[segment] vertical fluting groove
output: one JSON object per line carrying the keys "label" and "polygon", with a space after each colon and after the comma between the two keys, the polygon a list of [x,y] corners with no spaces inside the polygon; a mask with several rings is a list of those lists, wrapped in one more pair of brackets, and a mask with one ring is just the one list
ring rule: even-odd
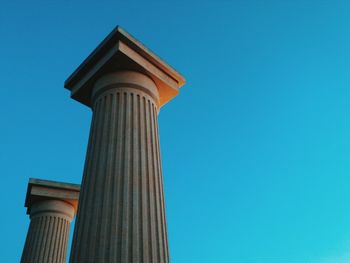
{"label": "vertical fluting groove", "polygon": [[[60,234],[59,240],[57,254],[57,258],[59,262],[62,261],[62,237]],[[64,230],[64,221],[65,220],[61,219],[59,221],[60,227],[59,227],[60,229],[61,234]]]}
{"label": "vertical fluting groove", "polygon": [[[101,197],[97,196],[96,208],[97,212],[96,216],[98,217],[99,221],[96,227],[96,245],[102,249],[96,252],[102,251],[106,252],[103,233],[101,230],[103,224],[107,217],[106,213],[108,213],[110,208],[104,209],[105,206],[108,207],[108,200],[107,200],[109,184],[108,183],[108,156],[110,155],[109,151],[110,145],[109,141],[110,131],[110,120],[111,112],[110,107],[111,103],[110,98],[111,95],[108,93],[104,96],[105,106],[104,113],[105,119],[102,131],[101,132],[103,140],[102,141],[102,145],[100,155],[101,160],[99,162],[98,174],[100,177],[99,181],[103,189],[107,189],[103,192]],[[95,257],[94,262],[98,261],[104,258],[104,254],[99,253],[95,253]],[[99,183],[95,185],[98,187]]]}
{"label": "vertical fluting groove", "polygon": [[50,245],[52,238],[52,232],[53,228],[52,221],[52,216],[48,216],[46,219],[48,220],[48,226],[47,231],[45,237],[45,243],[44,250],[42,254],[42,262],[44,262],[44,258],[48,258],[48,254],[46,254],[50,251],[51,247]]}
{"label": "vertical fluting groove", "polygon": [[55,248],[52,252],[52,258],[56,258],[58,257],[58,253],[57,253],[58,251],[59,237],[58,233],[60,233],[60,223],[61,219],[60,218],[56,218],[56,227],[55,244]]}
{"label": "vertical fluting groove", "polygon": [[52,237],[52,232],[54,229],[55,228],[51,225],[55,222],[53,222],[53,218],[52,216],[48,216],[47,219],[49,222],[48,231],[47,229],[46,238],[47,240],[44,245],[48,247],[44,250],[43,257],[44,258],[48,258],[48,253],[50,252]]}
{"label": "vertical fluting groove", "polygon": [[[160,180],[161,184],[160,187],[162,208],[162,212],[163,216],[162,215],[163,220],[162,224],[164,232],[164,237],[166,246],[165,247],[166,258],[166,262],[170,262],[169,249],[167,227],[166,214],[165,205],[164,186],[163,178],[162,173],[161,153],[160,143],[160,139],[158,121],[157,121],[156,125],[157,141],[158,157],[157,155],[158,163],[158,167],[160,176]],[[158,118],[158,114],[155,114],[155,117]]]}
{"label": "vertical fluting groove", "polygon": [[37,229],[38,229],[39,235],[36,241],[33,246],[33,256],[34,260],[37,260],[37,256],[36,258],[38,247],[38,243],[39,245],[41,241],[42,229],[42,224],[43,218],[40,218],[40,221],[39,221]]}
{"label": "vertical fluting groove", "polygon": [[129,248],[129,230],[130,226],[128,220],[129,222],[129,207],[130,203],[129,199],[130,175],[130,152],[131,140],[130,136],[131,132],[131,120],[130,122],[131,116],[131,106],[129,102],[130,98],[129,94],[125,92],[124,94],[126,103],[125,108],[126,109],[125,114],[125,123],[124,132],[125,136],[124,153],[125,157],[124,164],[124,170],[123,175],[124,179],[123,186],[123,210],[122,215],[123,213],[122,220],[122,235],[123,239],[122,244],[122,258],[121,262],[129,262],[130,253]]}
{"label": "vertical fluting groove", "polygon": [[48,254],[50,246],[50,245],[52,237],[51,236],[52,221],[52,217],[50,216],[47,217],[48,223],[47,232],[46,232],[44,244],[44,249],[42,251],[42,258],[48,258],[47,252]]}
{"label": "vertical fluting groove", "polygon": [[158,184],[160,208],[161,223],[160,225],[162,232],[162,239],[164,255],[164,262],[169,262],[168,250],[167,237],[166,226],[165,213],[165,209],[164,205],[165,203],[163,191],[163,180],[161,168],[160,153],[159,137],[158,126],[158,122],[157,120],[158,116],[158,112],[156,107],[155,105],[153,109],[153,114],[154,118],[153,120],[155,132],[155,140],[156,154],[156,158],[158,173]]}
{"label": "vertical fluting groove", "polygon": [[[60,261],[63,261],[64,259],[64,250],[61,249],[60,252]],[[61,247],[63,247],[65,243],[65,235],[63,235],[61,239]],[[66,227],[65,222],[63,220],[63,228],[65,231]]]}
{"label": "vertical fluting groove", "polygon": [[111,262],[118,262],[121,257],[121,229],[122,197],[122,181],[123,176],[121,176],[122,170],[123,169],[122,164],[123,139],[123,131],[124,117],[123,119],[124,113],[124,97],[122,93],[118,93],[119,99],[118,124],[117,152],[116,157],[117,161],[116,174],[117,183],[116,192],[116,205],[117,203],[115,217],[116,234],[113,238],[113,248],[117,249],[113,250],[114,254]]}
{"label": "vertical fluting groove", "polygon": [[54,262],[54,259],[57,259],[57,251],[59,247],[58,246],[59,233],[60,229],[59,230],[60,224],[60,218],[55,218],[55,227],[53,248],[49,256],[51,258],[52,258],[51,262]]}
{"label": "vertical fluting groove", "polygon": [[130,127],[131,125],[130,132],[130,169],[129,175],[130,173],[129,184],[129,207],[128,205],[129,213],[129,218],[128,222],[129,226],[129,245],[128,243],[129,249],[129,253],[130,255],[128,260],[132,262],[136,260],[133,251],[134,242],[133,237],[134,228],[133,221],[134,214],[133,213],[133,205],[134,201],[133,194],[135,192],[134,177],[134,146],[135,142],[134,137],[134,114],[135,116],[134,109],[134,94],[130,92]]}
{"label": "vertical fluting groove", "polygon": [[[60,250],[60,254],[59,259],[61,261],[63,261],[64,257],[64,252],[61,248]],[[64,243],[64,234],[61,238],[60,243],[60,247],[63,247]],[[64,232],[65,229],[65,223],[63,219],[62,221],[62,228]]]}
{"label": "vertical fluting groove", "polygon": [[52,252],[56,249],[56,244],[55,240],[57,235],[57,217],[53,217],[53,221],[52,232],[51,248],[48,254],[48,257],[49,261],[47,262],[53,262],[54,259],[53,258]]}
{"label": "vertical fluting groove", "polygon": [[[68,239],[69,227],[69,223],[67,220],[65,223],[65,233],[64,238],[65,236],[64,241],[64,246],[67,247],[68,245]],[[62,261],[65,262],[66,260],[66,256],[67,250],[63,250],[62,257]]]}
{"label": "vertical fluting groove", "polygon": [[154,255],[154,258],[157,258],[155,262],[159,262],[159,253],[158,232],[158,228],[157,207],[157,203],[156,184],[154,160],[154,145],[153,134],[152,115],[153,115],[151,102],[149,101],[148,105],[149,115],[149,122],[150,132],[149,136],[150,144],[150,151],[151,171],[150,176],[152,179],[153,185],[152,183],[153,189],[152,193],[153,193],[154,216],[153,220],[155,224],[154,225],[154,236],[153,241],[156,255]]}
{"label": "vertical fluting groove", "polygon": [[[66,245],[64,246],[68,247],[69,240],[70,226],[70,222],[67,221],[66,224],[66,236],[65,243]],[[64,262],[67,262],[67,250],[65,250],[64,257]]]}
{"label": "vertical fluting groove", "polygon": [[132,115],[133,119],[132,128],[132,136],[133,140],[132,147],[133,145],[132,154],[133,158],[132,159],[132,166],[133,170],[132,175],[132,183],[133,191],[131,192],[132,196],[132,202],[131,206],[132,216],[131,215],[132,223],[132,255],[132,262],[140,262],[140,251],[139,246],[140,242],[139,237],[139,196],[140,192],[139,187],[140,187],[139,182],[139,172],[138,172],[140,168],[138,159],[139,159],[138,153],[139,145],[139,133],[140,129],[138,126],[139,113],[138,106],[139,95],[136,94],[132,96],[133,100],[133,104],[132,105],[133,111]]}
{"label": "vertical fluting groove", "polygon": [[126,123],[127,110],[126,105],[127,105],[126,98],[126,93],[122,92],[124,93],[121,93],[122,100],[122,104],[121,106],[123,110],[122,118],[121,133],[120,135],[122,139],[122,144],[120,156],[120,191],[120,209],[119,213],[118,236],[118,242],[119,262],[123,262],[123,257],[125,257],[125,251],[123,254],[123,249],[125,249],[124,241],[125,242],[123,227],[123,220],[124,206],[123,208],[124,200],[124,186],[125,178],[124,173],[125,175],[125,158],[126,154],[124,154],[126,149],[125,135],[127,134],[125,133]]}
{"label": "vertical fluting groove", "polygon": [[46,248],[46,244],[47,235],[49,224],[50,223],[48,219],[48,217],[44,217],[45,226],[43,230],[42,241],[38,254],[39,256],[37,261],[41,263],[44,256],[44,252]]}
{"label": "vertical fluting groove", "polygon": [[[53,252],[53,258],[56,258],[54,259],[59,260],[60,250],[59,252],[60,246],[60,235],[57,235],[55,239],[55,250]],[[61,227],[62,223],[61,224],[62,220],[61,218],[57,218],[56,222],[57,224],[56,229],[57,227],[57,233],[61,233],[62,231]]]}
{"label": "vertical fluting groove", "polygon": [[[68,236],[69,226],[69,222],[67,221],[64,222],[65,226],[65,230],[64,243],[65,248],[68,244]],[[62,261],[65,262],[66,258],[66,254],[67,250],[63,250],[62,253]]]}
{"label": "vertical fluting groove", "polygon": [[140,150],[142,141],[142,134],[141,129],[142,131],[141,122],[141,97],[138,93],[137,98],[137,115],[138,113],[137,120],[136,119],[138,133],[137,136],[137,146],[139,146],[134,148],[136,148],[137,162],[138,169],[137,173],[138,195],[138,205],[137,209],[138,221],[136,222],[138,230],[138,250],[140,263],[144,262],[143,248],[142,243],[143,238],[142,231],[142,177],[142,163],[141,159],[142,151]]}
{"label": "vertical fluting groove", "polygon": [[[67,244],[66,240],[67,232],[66,234],[67,226],[67,222],[65,221],[63,221],[63,224],[64,234],[62,238],[62,247],[66,245]],[[63,262],[65,259],[65,250],[62,249],[61,252],[61,261]]]}
{"label": "vertical fluting groove", "polygon": [[154,115],[154,121],[153,119],[154,124],[156,141],[155,140],[156,154],[156,158],[158,173],[158,182],[159,196],[161,223],[161,227],[163,240],[164,256],[164,262],[168,262],[168,252],[167,237],[166,230],[165,213],[163,188],[163,180],[161,168],[160,153],[159,139],[158,124],[158,111],[156,106],[155,105],[153,109]]}
{"label": "vertical fluting groove", "polygon": [[48,234],[49,230],[48,232],[50,225],[50,221],[49,216],[47,217],[45,217],[45,224],[44,233],[42,238],[42,242],[40,247],[40,251],[39,258],[38,262],[42,262],[42,258],[44,258],[44,252],[46,249],[45,247],[47,238],[48,236]]}
{"label": "vertical fluting groove", "polygon": [[89,260],[93,262],[95,260],[95,256],[96,250],[92,248],[94,247],[94,242],[98,243],[97,236],[97,230],[101,222],[101,216],[99,213],[99,206],[101,205],[100,201],[101,196],[97,194],[97,189],[101,189],[100,185],[104,175],[102,171],[104,162],[103,157],[105,156],[104,152],[104,146],[106,138],[104,137],[106,122],[106,96],[101,96],[102,110],[102,121],[101,126],[98,133],[100,139],[99,148],[97,155],[97,160],[94,167],[93,172],[98,176],[93,176],[94,180],[92,191],[90,194],[92,196],[93,212],[90,216],[90,220],[89,224],[91,233],[90,236],[95,237],[94,239],[88,239],[89,243],[88,248],[91,252]]}
{"label": "vertical fluting groove", "polygon": [[145,103],[145,133],[145,154],[146,158],[145,165],[146,176],[145,174],[146,179],[146,183],[147,205],[147,213],[146,217],[148,218],[148,239],[147,241],[149,245],[149,258],[151,262],[154,262],[153,255],[152,232],[152,222],[151,205],[152,201],[151,196],[150,184],[149,171],[149,130],[148,123],[149,115],[148,117],[147,105],[148,101],[146,98]]}
{"label": "vertical fluting groove", "polygon": [[[66,238],[66,245],[68,248],[69,240],[70,227],[70,225],[71,227],[70,222],[67,222]],[[67,253],[67,249],[64,254],[64,262],[67,262],[68,257]]]}
{"label": "vertical fluting groove", "polygon": [[[117,193],[118,183],[118,175],[113,172],[117,170],[117,150],[120,144],[117,138],[116,133],[119,129],[120,123],[119,124],[120,118],[118,118],[120,110],[118,106],[119,106],[120,102],[120,93],[115,93],[116,98],[113,100],[112,109],[114,116],[112,121],[115,125],[112,135],[114,141],[116,141],[116,147],[113,148],[112,160],[113,160],[111,173],[112,173],[111,191],[112,209],[110,218],[110,222],[111,232],[109,241],[110,247],[110,262],[116,262],[116,238],[117,228],[116,221],[116,217],[119,206],[117,200],[118,191]],[[107,225],[106,228],[107,230]]]}
{"label": "vertical fluting groove", "polygon": [[51,260],[50,256],[51,252],[54,248],[54,244],[55,230],[55,225],[56,227],[55,222],[56,224],[55,220],[56,218],[54,215],[52,218],[51,216],[51,220],[50,218],[52,225],[51,223],[50,234],[50,239],[49,244],[50,250],[47,251],[46,256],[49,260],[49,261]]}
{"label": "vertical fluting groove", "polygon": [[45,232],[46,227],[47,223],[47,221],[45,217],[43,217],[42,220],[43,222],[43,226],[41,227],[40,240],[39,246],[36,247],[36,262],[40,262],[41,252],[43,250],[39,249],[42,248],[44,246]]}
{"label": "vertical fluting groove", "polygon": [[58,233],[62,233],[61,224],[61,218],[56,218],[56,225],[57,233],[55,237],[55,243],[54,241],[55,247],[55,248],[52,252],[52,258],[58,261],[59,259],[60,240],[60,234]]}
{"label": "vertical fluting groove", "polygon": [[[63,260],[63,251],[62,249],[59,249],[59,255],[58,260],[61,261]],[[60,238],[60,248],[62,248],[62,247],[64,243],[64,237],[63,234]],[[61,227],[63,233],[65,229],[64,223],[64,220],[61,221]]]}
{"label": "vertical fluting groove", "polygon": [[112,176],[111,172],[112,170],[114,151],[114,147],[111,146],[114,144],[114,137],[113,139],[114,134],[115,124],[113,121],[115,117],[114,114],[113,107],[115,103],[114,100],[114,94],[108,94],[109,106],[108,110],[109,112],[108,125],[111,125],[108,129],[108,137],[107,148],[106,153],[107,151],[106,166],[106,178],[104,188],[107,189],[104,193],[104,199],[102,203],[103,208],[101,213],[102,215],[102,220],[101,227],[102,227],[100,236],[101,248],[104,248],[99,251],[98,257],[100,260],[109,261],[109,241],[107,238],[107,231],[108,222],[113,209],[111,206],[110,201],[111,199],[110,194],[114,190],[111,184]]}
{"label": "vertical fluting groove", "polygon": [[151,135],[150,116],[150,114],[151,116],[149,104],[150,106],[150,101],[148,98],[146,107],[147,117],[146,122],[147,120],[147,128],[146,126],[147,134],[147,172],[148,182],[149,202],[150,234],[151,256],[152,262],[156,262],[156,244],[155,239],[156,241],[155,224],[155,214],[154,201],[155,203],[154,196],[154,184],[152,173],[153,167],[151,151],[152,144],[151,143]]}
{"label": "vertical fluting groove", "polygon": [[52,260],[49,262],[53,262],[54,254],[55,249],[56,251],[57,246],[56,241],[57,243],[57,238],[58,234],[57,230],[58,226],[58,221],[57,223],[58,218],[56,217],[54,217],[53,220],[54,221],[53,224],[54,224],[53,228],[52,245],[52,250],[51,248],[49,255],[48,253],[48,258]]}
{"label": "vertical fluting groove", "polygon": [[[65,253],[65,250],[61,249],[63,248],[65,243],[64,237],[63,235],[60,241],[61,245],[59,246],[61,247],[60,252],[60,259],[62,262],[66,259],[64,257]],[[64,220],[61,221],[63,232],[67,231],[66,230],[66,223],[68,223]]]}
{"label": "vertical fluting groove", "polygon": [[103,119],[99,117],[100,109],[100,104],[97,100],[94,105],[94,110],[92,124],[90,131],[90,140],[88,144],[87,155],[84,167],[84,171],[81,190],[79,200],[79,206],[76,221],[74,233],[74,238],[77,241],[72,243],[71,255],[70,257],[72,262],[78,262],[78,258],[81,257],[79,252],[82,251],[77,249],[78,244],[82,245],[82,239],[83,241],[85,236],[86,222],[88,221],[83,219],[83,212],[87,210],[87,204],[90,203],[86,201],[90,195],[88,191],[90,188],[90,177],[88,176],[91,170],[92,161],[91,161],[94,154],[95,150],[97,144],[95,143],[96,139],[96,134],[98,130],[99,125]]}
{"label": "vertical fluting groove", "polygon": [[140,116],[140,121],[141,129],[140,133],[141,139],[141,148],[140,152],[141,156],[141,176],[142,186],[141,184],[142,193],[141,191],[142,201],[142,212],[141,210],[142,216],[142,239],[143,255],[144,263],[150,262],[149,236],[148,209],[148,198],[147,173],[146,150],[147,144],[146,117],[147,119],[146,112],[146,99],[143,95],[141,99]]}
{"label": "vertical fluting groove", "polygon": [[[61,236],[58,239],[58,244],[57,255],[57,259],[60,260],[61,260],[61,249],[60,249],[62,245],[61,242],[62,239]],[[61,217],[59,220],[59,230],[61,234],[64,231],[63,226],[63,220]]]}
{"label": "vertical fluting groove", "polygon": [[[58,244],[57,257],[59,261],[60,261],[62,257],[61,258],[62,251],[61,246],[62,248],[62,237],[60,236],[58,240]],[[60,232],[63,232],[64,230],[64,219],[60,218],[59,221],[59,226]]]}
{"label": "vertical fluting groove", "polygon": [[[88,184],[89,184],[88,190],[90,190],[86,194],[87,199],[86,203],[90,205],[89,209],[89,213],[80,214],[87,219],[83,220],[87,224],[84,228],[83,234],[80,241],[85,246],[85,250],[89,251],[92,249],[92,245],[96,238],[93,233],[93,232],[96,227],[97,222],[93,223],[93,218],[98,216],[95,211],[96,202],[95,204],[95,196],[96,182],[99,176],[89,176]],[[101,146],[101,139],[102,141],[101,131],[103,126],[104,118],[104,102],[103,97],[98,101],[99,111],[97,112],[99,121],[95,137],[96,147],[92,153],[93,154],[92,158],[98,160],[91,163],[92,167],[87,171],[93,175],[96,174],[100,158]],[[84,250],[79,250],[80,254],[77,257],[78,262],[80,258],[84,258]],[[87,260],[91,262],[93,260],[93,256],[95,251],[91,251],[90,256]],[[94,238],[88,238],[92,236]]]}
{"label": "vertical fluting groove", "polygon": [[48,258],[52,261],[50,262],[54,262],[53,259],[53,254],[51,254],[55,251],[56,247],[57,230],[57,225],[58,227],[57,221],[57,217],[53,217],[53,224],[54,226],[52,231],[52,235],[51,246],[52,248],[48,254]]}
{"label": "vertical fluting groove", "polygon": [[39,234],[37,240],[38,241],[34,243],[34,248],[33,252],[34,256],[34,259],[37,263],[38,259],[38,249],[40,246],[42,241],[43,229],[45,225],[44,217],[41,217],[37,227],[38,229]]}
{"label": "vertical fluting groove", "polygon": [[158,262],[162,262],[164,257],[162,239],[161,229],[158,229],[161,227],[160,218],[160,209],[161,211],[160,205],[159,184],[158,178],[159,176],[157,169],[158,168],[156,160],[156,139],[155,135],[154,114],[154,109],[153,104],[150,105],[151,119],[150,117],[152,136],[151,135],[152,147],[152,153],[153,169],[155,193],[155,198],[156,216],[155,214],[156,222],[156,235],[157,239],[156,241],[157,245],[158,257]]}
{"label": "vertical fluting groove", "polygon": [[45,225],[44,217],[42,217],[38,226],[39,234],[37,240],[38,241],[34,243],[34,247],[33,251],[34,257],[35,262],[38,262],[39,258],[39,254],[40,252],[38,248],[41,247],[42,239],[43,234]]}

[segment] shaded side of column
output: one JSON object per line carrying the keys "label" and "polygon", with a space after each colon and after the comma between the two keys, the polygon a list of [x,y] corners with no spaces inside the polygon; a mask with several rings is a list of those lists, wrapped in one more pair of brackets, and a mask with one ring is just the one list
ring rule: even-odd
{"label": "shaded side of column", "polygon": [[32,205],[30,216],[31,220],[21,260],[21,263],[42,263],[61,263],[66,262],[67,249],[68,243],[70,223],[74,215],[74,209],[72,205],[60,200],[44,200],[46,201],[41,201]]}
{"label": "shaded side of column", "polygon": [[77,217],[70,260],[71,263],[86,262],[146,263],[169,262],[167,232],[164,204],[163,183],[161,168],[157,114],[158,114],[157,98],[134,85],[125,84],[119,85],[112,85],[102,91],[94,100],[93,111],[93,116]]}

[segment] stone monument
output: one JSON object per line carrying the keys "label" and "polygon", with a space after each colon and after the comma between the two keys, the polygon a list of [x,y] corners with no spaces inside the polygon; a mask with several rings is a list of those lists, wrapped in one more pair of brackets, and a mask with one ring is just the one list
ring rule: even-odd
{"label": "stone monument", "polygon": [[117,27],[107,37],[86,59],[65,82],[65,87],[71,91],[71,97],[92,109],[93,114],[87,153],[81,188],[81,193],[70,259],[70,263],[104,262],[127,263],[158,263],[169,262],[169,256],[160,153],[158,123],[158,113],[161,107],[178,94],[180,87],[186,82],[182,76],[123,29]]}
{"label": "stone monument", "polygon": [[27,214],[29,214],[31,219],[21,260],[21,263],[65,263],[66,260],[70,223],[73,219],[77,209],[80,187],[79,185],[36,179],[30,179],[28,186],[25,203],[25,207],[27,207]]}

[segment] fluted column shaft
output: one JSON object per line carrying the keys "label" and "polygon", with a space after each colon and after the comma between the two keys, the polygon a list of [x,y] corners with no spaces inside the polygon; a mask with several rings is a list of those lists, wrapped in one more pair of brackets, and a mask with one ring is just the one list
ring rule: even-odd
{"label": "fluted column shaft", "polygon": [[107,75],[98,80],[94,87],[93,94],[93,116],[77,217],[70,260],[71,263],[93,262],[138,263],[158,263],[169,262],[167,233],[164,204],[163,183],[161,168],[157,114],[159,97],[157,88],[153,81],[144,75],[136,72],[124,71]]}
{"label": "fluted column shaft", "polygon": [[21,263],[62,263],[66,262],[67,249],[68,243],[70,223],[74,216],[75,210],[73,206],[65,201],[57,200],[45,200],[43,201],[39,201],[33,204],[30,211],[30,224],[21,260]]}

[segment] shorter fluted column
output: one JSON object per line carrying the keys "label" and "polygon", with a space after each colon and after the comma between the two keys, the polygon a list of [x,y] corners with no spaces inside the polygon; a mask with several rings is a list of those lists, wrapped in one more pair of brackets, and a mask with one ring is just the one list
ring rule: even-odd
{"label": "shorter fluted column", "polygon": [[68,243],[70,223],[74,218],[76,211],[79,193],[79,185],[65,184],[43,180],[31,179],[29,183],[26,201],[27,212],[30,216],[30,224],[21,260],[21,263],[61,263],[66,262],[67,249]]}

